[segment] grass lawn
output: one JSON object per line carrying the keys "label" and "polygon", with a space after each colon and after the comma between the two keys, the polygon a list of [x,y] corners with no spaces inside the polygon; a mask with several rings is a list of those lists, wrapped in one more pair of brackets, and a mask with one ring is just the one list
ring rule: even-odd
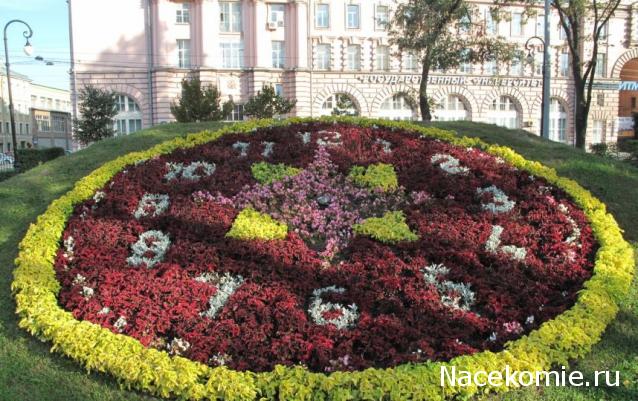
{"label": "grass lawn", "polygon": [[[108,376],[88,374],[72,361],[49,352],[50,344],[40,342],[17,327],[14,302],[10,292],[13,264],[18,244],[27,228],[51,201],[70,189],[73,183],[106,161],[129,152],[146,148],[173,137],[205,129],[214,129],[220,125],[216,123],[170,124],[143,131],[126,137],[104,141],[78,153],[60,158],[0,183],[0,323],[0,400],[22,401],[75,400],[154,400],[155,398],[119,388],[118,384]],[[638,168],[586,154],[566,146],[549,142],[523,132],[516,132],[482,124],[459,122],[435,124],[440,127],[454,130],[464,135],[477,136],[488,142],[510,146],[526,157],[556,168],[561,175],[573,178],[605,202],[626,232],[626,239],[638,244]],[[622,306],[621,312],[592,353],[571,365],[591,378],[594,370],[621,370],[621,380],[627,383],[619,388],[556,388],[530,389],[512,392],[502,396],[486,396],[486,400],[524,400],[569,401],[573,400],[610,401],[638,401],[638,285],[634,282],[631,296]]]}

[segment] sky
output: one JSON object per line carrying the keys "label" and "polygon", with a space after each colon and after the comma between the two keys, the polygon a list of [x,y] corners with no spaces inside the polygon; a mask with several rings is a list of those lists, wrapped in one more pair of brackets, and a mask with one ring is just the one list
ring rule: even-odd
{"label": "sky", "polygon": [[[0,29],[3,29],[6,23],[13,19],[20,19],[28,23],[33,30],[33,35],[30,40],[34,49],[32,57],[26,56],[23,51],[25,40],[22,33],[27,28],[18,22],[10,25],[7,31],[9,50],[9,58],[12,70],[28,76],[35,83],[69,90],[69,73],[70,63],[68,13],[67,0],[0,0]],[[46,61],[51,61],[55,64],[49,67],[42,61],[36,61],[35,56],[41,56]],[[0,51],[0,58],[2,58],[2,67],[4,71],[4,47]]]}

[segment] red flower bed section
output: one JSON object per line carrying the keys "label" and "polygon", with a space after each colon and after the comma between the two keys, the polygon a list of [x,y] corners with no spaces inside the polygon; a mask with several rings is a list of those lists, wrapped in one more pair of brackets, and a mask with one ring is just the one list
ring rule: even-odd
{"label": "red flower bed section", "polygon": [[[56,261],[56,273],[61,284],[60,303],[78,319],[88,320],[138,339],[144,344],[212,365],[225,365],[238,370],[265,371],[279,364],[301,364],[320,372],[394,366],[401,363],[442,360],[487,349],[495,351],[570,307],[583,283],[591,276],[596,245],[586,219],[562,191],[479,150],[461,148],[396,130],[316,123],[259,130],[252,135],[228,135],[215,142],[147,161],[120,173],[90,200],[78,206],[68,223]],[[286,239],[243,240],[226,236],[242,210],[249,207],[288,226]],[[384,242],[354,232],[352,225],[399,210],[417,240]],[[393,166],[399,187],[384,191],[358,185],[350,174],[354,166],[366,167],[380,163]],[[261,162],[298,168],[298,174],[259,184],[251,168]]]}

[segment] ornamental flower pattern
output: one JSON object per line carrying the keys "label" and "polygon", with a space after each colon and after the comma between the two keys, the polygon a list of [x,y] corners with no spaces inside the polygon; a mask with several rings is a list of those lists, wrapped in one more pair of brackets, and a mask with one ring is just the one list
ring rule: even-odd
{"label": "ornamental flower pattern", "polygon": [[[314,122],[257,130],[249,135],[229,134],[216,141],[167,154],[128,167],[99,190],[104,194],[78,205],[62,236],[54,267],[61,286],[58,303],[79,318],[138,339],[142,344],[209,365],[257,372],[270,370],[276,365],[303,365],[314,372],[394,367],[400,364],[439,361],[484,350],[496,351],[568,309],[591,274],[596,246],[586,218],[560,190],[485,153],[383,127],[362,128],[346,124]],[[286,227],[277,236],[247,240],[227,235],[247,207]],[[372,218],[381,218],[395,211],[410,239],[383,243],[371,235],[354,233],[352,227]],[[349,178],[354,167],[391,166],[398,182],[386,191],[359,185]],[[167,195],[168,205],[156,214],[157,206],[141,207],[148,216],[134,217],[144,195]],[[252,166],[267,164],[278,168],[258,170],[269,179],[256,180]]]}

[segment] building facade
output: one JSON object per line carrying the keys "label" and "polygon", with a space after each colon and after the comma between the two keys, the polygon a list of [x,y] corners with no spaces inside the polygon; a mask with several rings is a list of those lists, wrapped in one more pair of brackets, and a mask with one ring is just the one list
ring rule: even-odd
{"label": "building facade", "polygon": [[38,148],[61,147],[69,151],[73,149],[70,91],[37,84],[31,84],[31,116],[33,124],[33,145]]}
{"label": "building facade", "polygon": [[[361,1],[357,0],[230,0],[146,0],[142,1],[114,0],[107,2],[70,0],[69,4],[73,52],[72,89],[90,84],[114,90],[119,95],[115,126],[120,133],[129,133],[148,126],[173,120],[169,106],[180,94],[182,79],[196,75],[205,83],[216,85],[225,98],[231,98],[237,105],[231,119],[242,119],[242,104],[266,84],[273,84],[278,92],[297,101],[293,116],[316,116],[330,114],[338,104],[360,115],[396,119],[419,119],[419,111],[415,101],[421,77],[419,61],[407,54],[399,55],[390,45],[385,22],[390,19],[394,2],[390,0]],[[542,82],[540,61],[543,53],[537,45],[533,63],[514,61],[506,65],[490,62],[479,65],[462,65],[454,71],[434,71],[429,78],[429,91],[436,104],[435,119],[481,121],[540,133]],[[632,111],[620,105],[620,97],[636,100],[638,87],[622,82],[624,67],[638,57],[638,8],[627,2],[616,12],[602,39],[588,130],[588,143],[615,141],[619,131],[628,130]],[[573,144],[573,86],[569,76],[569,55],[557,15],[550,15],[552,38],[550,46],[552,83],[550,113],[551,139]],[[543,34],[543,14],[527,17],[522,7],[512,6],[507,17],[497,23],[489,17],[490,2],[476,2],[478,12],[485,16],[485,29],[488,34],[499,35],[518,45],[525,54],[524,44],[532,36]],[[585,52],[592,46],[586,43]]]}
{"label": "building facade", "polygon": [[[39,148],[56,146],[72,150],[71,103],[69,91],[37,84],[23,74],[12,71],[11,76],[11,83],[14,111],[17,146],[21,148],[34,147]],[[3,70],[0,74],[0,153],[12,154],[13,150],[12,137],[10,127],[10,120],[8,94],[8,88],[6,75]]]}

